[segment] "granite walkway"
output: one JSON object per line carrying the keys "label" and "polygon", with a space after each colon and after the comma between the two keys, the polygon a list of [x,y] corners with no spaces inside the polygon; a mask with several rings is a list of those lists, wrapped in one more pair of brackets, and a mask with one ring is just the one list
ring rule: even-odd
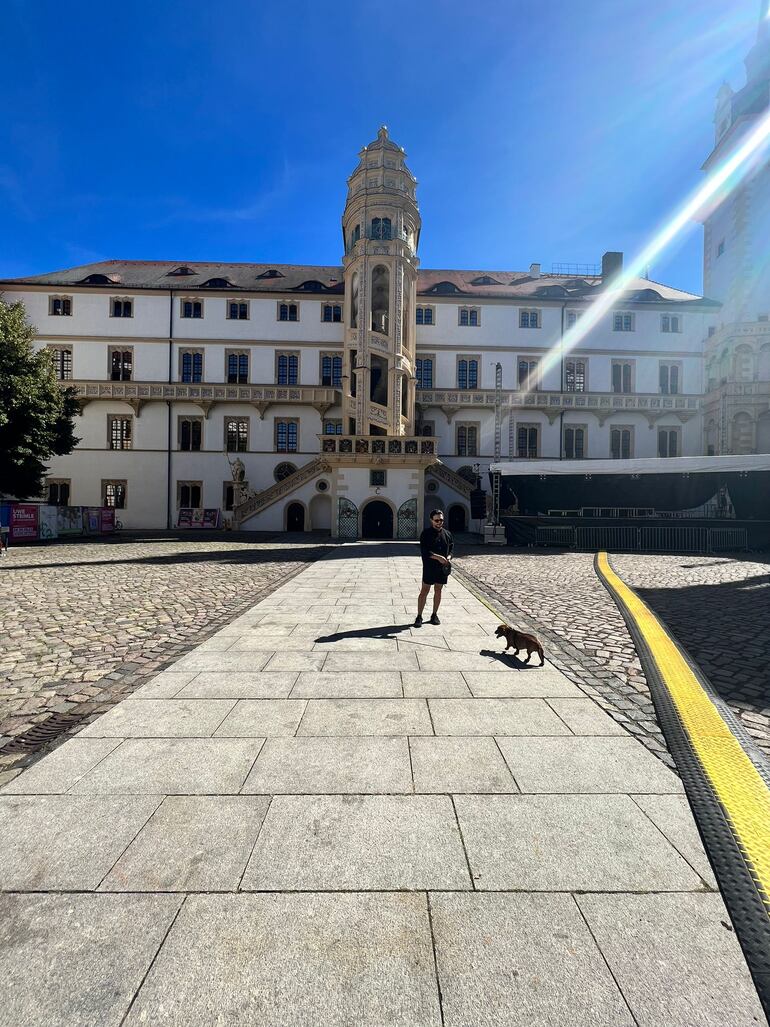
{"label": "granite walkway", "polygon": [[450,580],[439,626],[412,628],[419,564],[413,544],[360,544],[337,548],[23,773],[0,792],[0,1025],[270,1025],[274,1027],[494,1027],[500,1025],[740,1026],[765,1022],[676,775],[553,666],[527,667],[501,656],[495,617],[456,580]]}

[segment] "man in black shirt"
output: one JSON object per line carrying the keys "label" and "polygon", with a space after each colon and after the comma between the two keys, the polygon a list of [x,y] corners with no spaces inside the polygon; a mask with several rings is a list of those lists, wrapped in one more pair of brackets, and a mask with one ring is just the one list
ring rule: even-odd
{"label": "man in black shirt", "polygon": [[453,540],[451,534],[444,530],[444,511],[434,510],[430,515],[431,525],[422,532],[419,542],[423,566],[422,577],[422,585],[418,598],[418,611],[414,626],[422,627],[422,614],[430,589],[434,587],[433,609],[430,623],[434,625],[441,624],[437,614],[441,601],[442,589],[451,571],[451,558],[453,550]]}

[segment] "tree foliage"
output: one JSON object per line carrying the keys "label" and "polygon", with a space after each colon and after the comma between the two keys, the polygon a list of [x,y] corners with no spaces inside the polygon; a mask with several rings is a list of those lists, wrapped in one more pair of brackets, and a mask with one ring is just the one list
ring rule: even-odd
{"label": "tree foliage", "polygon": [[73,417],[79,408],[73,390],[63,388],[57,380],[51,353],[46,350],[34,351],[35,329],[28,323],[24,306],[20,301],[8,305],[0,296],[0,494],[20,499],[37,497],[41,494],[46,473],[46,462],[54,455],[63,455],[71,452],[79,440],[74,433]]}

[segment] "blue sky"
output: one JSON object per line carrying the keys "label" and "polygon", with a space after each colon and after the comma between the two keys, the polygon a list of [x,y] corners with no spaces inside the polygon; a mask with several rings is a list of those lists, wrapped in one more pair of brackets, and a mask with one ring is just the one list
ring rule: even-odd
{"label": "blue sky", "polygon": [[[304,2],[137,0],[119,8],[86,0],[62,7],[61,0],[6,0],[3,10],[4,59],[0,68],[0,278],[33,274],[108,258],[339,264],[341,257],[340,221],[347,179],[361,147],[386,123],[417,177],[423,225],[420,255],[424,267],[523,270],[532,262],[597,262],[607,248],[633,253],[701,179],[700,165],[712,146],[714,96],[722,79],[743,84],[742,59],[754,38],[760,0],[599,0],[578,4],[567,0],[458,2]],[[701,231],[696,227],[650,271],[651,277],[697,292],[701,286]]]}

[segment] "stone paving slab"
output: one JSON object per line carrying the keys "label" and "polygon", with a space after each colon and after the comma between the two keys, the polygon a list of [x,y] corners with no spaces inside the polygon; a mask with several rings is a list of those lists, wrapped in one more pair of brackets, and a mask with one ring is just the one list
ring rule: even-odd
{"label": "stone paving slab", "polygon": [[0,795],[13,794],[61,794],[67,791],[121,744],[122,739],[110,738],[94,738],[76,737],[67,741],[45,759],[35,764],[23,774],[15,778],[0,791]]}
{"label": "stone paving slab", "polygon": [[270,894],[226,896],[195,896],[188,898],[126,1021],[126,1026],[192,1024],[243,1027],[245,1023],[280,1025],[284,1027],[350,1027],[361,1024],[382,1027],[441,1027],[441,1016],[434,967],[430,927],[425,896],[404,894]]}
{"label": "stone paving slab", "polygon": [[507,675],[502,675],[496,672],[476,671],[464,671],[462,675],[475,698],[512,698],[519,697],[540,698],[563,697],[581,698],[585,696],[578,687],[570,682],[557,670],[546,663],[546,667],[538,668],[531,667],[520,673],[518,668]]}
{"label": "stone paving slab", "polygon": [[171,895],[19,894],[0,896],[0,977],[3,995],[0,1022],[11,1027],[53,1027],[120,1026],[179,909],[183,898]]}
{"label": "stone paving slab", "polygon": [[138,737],[182,737],[186,738],[211,736],[235,705],[235,700],[179,699],[147,699],[139,700],[127,699],[80,732],[79,737],[117,737],[121,738]]}
{"label": "stone paving slab", "polygon": [[575,734],[584,735],[610,735],[628,737],[628,733],[621,724],[616,721],[598,707],[592,699],[586,697],[580,698],[568,698],[548,697],[547,703]]}
{"label": "stone paving slab", "polygon": [[268,739],[242,789],[243,793],[276,794],[332,794],[411,793],[413,789],[408,740],[403,737],[298,737],[294,738]]}
{"label": "stone paving slab", "polygon": [[519,791],[503,756],[493,738],[414,737],[410,741],[415,791],[419,793],[506,793]]}
{"label": "stone paving slab", "polygon": [[214,733],[216,737],[241,738],[258,737],[291,736],[295,734],[306,708],[306,702],[302,700],[243,699],[238,701]]}
{"label": "stone paving slab", "polygon": [[544,700],[540,699],[429,699],[428,703],[436,735],[474,736],[513,735],[569,735],[570,731]]}
{"label": "stone paving slab", "polygon": [[186,794],[233,794],[239,792],[264,742],[264,738],[233,739],[227,738],[128,739],[76,784],[72,791],[79,794],[151,795]]}
{"label": "stone paving slab", "polygon": [[243,890],[274,891],[309,891],[466,889],[472,887],[452,801],[446,796],[355,796],[275,796],[242,881]]}
{"label": "stone paving slab", "polygon": [[232,891],[237,889],[269,805],[269,799],[255,796],[168,796],[120,857],[102,883],[100,891],[159,892]]}
{"label": "stone paving slab", "polygon": [[362,673],[348,672],[327,673],[323,672],[304,672],[300,673],[291,693],[292,698],[403,698],[403,692],[400,673],[387,671]]}
{"label": "stone paving slab", "polygon": [[317,699],[310,699],[306,712],[298,731],[298,735],[398,735],[402,736],[434,733],[426,700],[417,699]]}
{"label": "stone paving slab", "polygon": [[478,894],[433,894],[430,899],[445,1027],[530,1027],[534,1025],[569,1025],[573,1027],[633,1027],[634,1021],[573,898],[568,895]]}
{"label": "stone paving slab", "polygon": [[[700,1027],[755,1027],[765,1019],[721,898],[715,894],[678,894],[674,895],[577,895],[576,899],[640,1027],[689,1027],[695,1023]],[[727,980],[734,983],[728,991],[722,983]]]}
{"label": "stone paving slab", "polygon": [[159,796],[130,797],[51,795],[1,795],[0,800],[0,891],[40,890],[94,890],[123,851],[154,812],[161,800]]}
{"label": "stone paving slab", "polygon": [[703,889],[702,881],[627,795],[535,795],[491,796],[459,796],[454,800],[477,890],[565,891],[628,891],[641,890],[678,891]]}
{"label": "stone paving slab", "polygon": [[632,798],[645,814],[710,887],[716,890],[717,886],[714,874],[705,852],[685,794],[634,794]]}
{"label": "stone paving slab", "polygon": [[450,697],[471,698],[471,692],[461,672],[446,671],[448,672],[402,672],[401,676],[404,696],[415,698],[443,698]]}
{"label": "stone paving slab", "polygon": [[281,699],[288,698],[300,672],[201,672],[194,675],[191,681],[180,689],[175,698],[204,699]]}

